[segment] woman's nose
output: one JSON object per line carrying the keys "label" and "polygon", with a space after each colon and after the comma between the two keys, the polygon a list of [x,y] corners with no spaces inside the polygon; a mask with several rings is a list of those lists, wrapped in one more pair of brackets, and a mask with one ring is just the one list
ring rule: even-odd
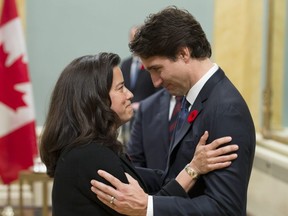
{"label": "woman's nose", "polygon": [[132,92],[128,89],[127,89],[125,86],[126,90],[127,99],[132,99],[134,96]]}

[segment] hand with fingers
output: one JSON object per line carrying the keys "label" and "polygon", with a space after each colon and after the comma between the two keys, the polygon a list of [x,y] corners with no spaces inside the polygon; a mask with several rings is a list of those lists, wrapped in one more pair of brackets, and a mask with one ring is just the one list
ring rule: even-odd
{"label": "hand with fingers", "polygon": [[125,174],[128,180],[128,184],[123,183],[116,178],[110,174],[102,170],[98,170],[98,174],[112,184],[115,188],[109,186],[101,182],[94,180],[91,181],[92,186],[91,189],[97,195],[98,199],[108,206],[113,209],[119,213],[127,215],[141,215],[145,216],[147,209],[148,196],[140,186],[136,180],[126,173]]}
{"label": "hand with fingers", "polygon": [[211,143],[206,145],[206,142],[208,138],[208,133],[206,130],[204,134],[201,138],[197,146],[192,160],[189,165],[195,169],[198,173],[200,175],[205,174],[209,172],[217,169],[221,169],[229,166],[233,160],[237,158],[237,154],[234,152],[238,150],[238,145],[234,144],[232,144],[221,147],[220,146],[227,143],[231,142],[232,138],[228,136],[227,137],[223,137],[215,140]]}
{"label": "hand with fingers", "polygon": [[[221,145],[231,142],[232,138],[230,137],[223,137],[215,140],[209,144],[205,145],[208,138],[208,132],[206,131],[199,141],[192,161],[180,172],[176,178],[176,180],[183,188],[186,192],[190,190],[196,182],[199,175],[202,175],[214,170],[224,168],[230,165],[232,160],[236,159],[238,155],[234,152],[238,149],[237,145],[233,144],[221,147]],[[139,185],[137,181],[128,174],[125,173],[128,180],[129,184],[123,183],[110,174],[102,170],[98,170],[98,174],[113,185],[114,188],[96,180],[91,180],[92,185],[91,189],[103,203],[121,214],[130,215],[146,215],[148,199],[148,195],[144,191]],[[196,172],[195,179],[187,169],[187,166]]]}
{"label": "hand with fingers", "polygon": [[[232,144],[221,147],[220,146],[227,143],[231,142],[232,138],[228,136],[220,138],[215,140],[209,144],[206,144],[209,134],[206,130],[200,139],[195,151],[194,156],[192,160],[178,175],[176,179],[183,189],[187,192],[192,188],[196,181],[199,176],[207,173],[217,169],[222,169],[229,166],[233,160],[237,159],[237,155],[235,152],[239,148],[237,144]],[[188,173],[189,177],[186,177]]]}

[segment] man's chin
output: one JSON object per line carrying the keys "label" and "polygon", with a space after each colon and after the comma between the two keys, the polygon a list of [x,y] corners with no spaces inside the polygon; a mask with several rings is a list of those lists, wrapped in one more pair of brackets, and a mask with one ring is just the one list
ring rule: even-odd
{"label": "man's chin", "polygon": [[175,96],[176,94],[175,90],[174,92],[173,89],[170,89],[166,88],[166,89],[169,93],[170,94]]}

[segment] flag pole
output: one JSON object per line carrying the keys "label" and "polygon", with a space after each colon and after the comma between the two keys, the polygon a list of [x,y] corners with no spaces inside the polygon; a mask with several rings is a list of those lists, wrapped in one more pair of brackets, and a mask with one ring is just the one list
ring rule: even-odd
{"label": "flag pole", "polygon": [[4,208],[1,214],[3,216],[14,216],[14,212],[11,202],[12,204],[11,199],[11,186],[9,183],[7,186],[7,204]]}

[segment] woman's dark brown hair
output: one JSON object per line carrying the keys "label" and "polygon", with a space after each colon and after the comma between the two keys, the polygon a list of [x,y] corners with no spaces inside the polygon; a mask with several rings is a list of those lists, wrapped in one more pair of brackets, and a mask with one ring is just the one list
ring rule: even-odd
{"label": "woman's dark brown hair", "polygon": [[117,130],[120,122],[118,115],[110,108],[111,104],[111,100],[109,94],[113,79],[113,68],[120,64],[120,59],[117,54],[109,53],[101,53],[97,55],[89,55],[83,56],[74,60],[64,69],[59,78],[53,91],[47,116],[40,142],[40,155],[47,168],[47,174],[53,178],[57,161],[61,153],[75,147],[97,141],[97,143],[104,145],[111,149],[115,152],[120,154],[123,150],[123,146],[117,139],[118,134]]}

